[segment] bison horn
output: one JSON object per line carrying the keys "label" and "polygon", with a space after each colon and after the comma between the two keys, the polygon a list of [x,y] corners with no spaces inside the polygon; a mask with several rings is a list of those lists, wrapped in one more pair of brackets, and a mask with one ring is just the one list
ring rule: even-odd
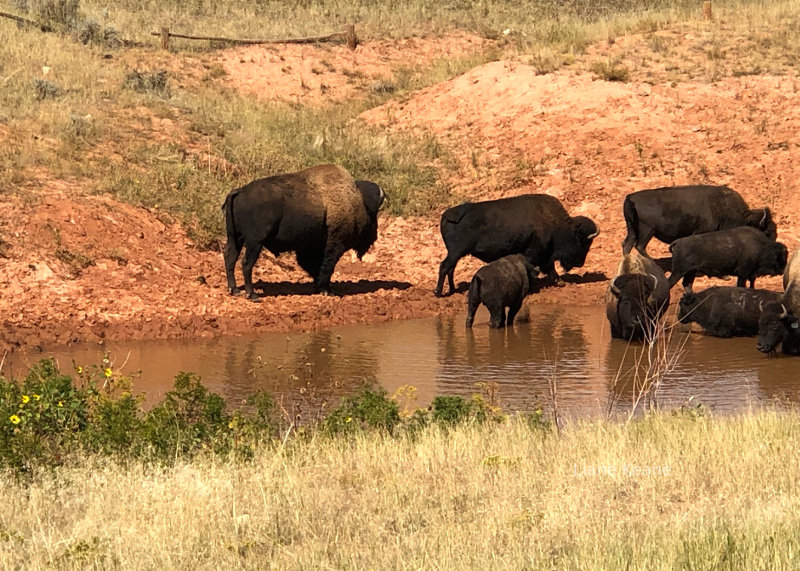
{"label": "bison horn", "polygon": [[594,239],[600,232],[601,231],[597,230],[595,232],[587,236],[587,239]]}
{"label": "bison horn", "polygon": [[767,208],[764,208],[763,211],[763,215],[761,220],[759,224],[759,226],[763,226],[766,222],[767,220],[768,212],[769,212]]}
{"label": "bison horn", "polygon": [[653,288],[647,299],[648,304],[653,303],[654,301],[654,294],[658,284],[658,280],[656,276],[650,273],[646,274],[653,279]]}
{"label": "bison horn", "polygon": [[620,290],[615,284],[617,277],[613,279],[610,285],[610,289],[613,294],[618,297],[622,294]]}
{"label": "bison horn", "polygon": [[761,312],[765,311],[763,309],[763,299],[759,301],[759,311]]}
{"label": "bison horn", "polygon": [[788,318],[788,311],[784,304],[781,304],[781,308],[782,312],[779,316],[779,319],[785,319],[787,316]]}

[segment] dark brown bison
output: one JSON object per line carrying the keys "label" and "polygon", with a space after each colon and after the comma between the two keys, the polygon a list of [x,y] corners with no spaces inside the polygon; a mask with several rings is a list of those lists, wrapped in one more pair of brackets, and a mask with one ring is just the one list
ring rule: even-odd
{"label": "dark brown bison", "polygon": [[557,260],[566,271],[583,265],[592,242],[599,232],[593,221],[583,216],[570,217],[558,198],[543,194],[527,194],[514,197],[475,203],[466,203],[446,210],[442,215],[440,225],[441,232],[447,251],[447,257],[441,262],[435,294],[441,296],[446,277],[452,294],[455,290],[454,271],[457,263],[464,256],[471,255],[485,262],[492,262],[504,256],[514,254],[524,254],[532,264],[538,267],[559,286],[561,281],[554,265]]}
{"label": "dark brown bison", "polygon": [[659,320],[669,306],[669,287],[664,271],[653,261],[634,251],[625,255],[619,266],[615,277],[609,284],[606,296],[606,315],[611,327],[612,337],[630,340],[653,338]]}
{"label": "dark brown bison", "polygon": [[647,257],[646,247],[653,237],[668,244],[683,237],[742,226],[750,226],[762,231],[767,238],[776,240],[777,230],[769,208],[750,209],[742,197],[735,191],[725,186],[689,185],[642,190],[627,195],[623,205],[623,212],[627,228],[627,234],[623,242],[623,253],[627,254],[634,248]]}
{"label": "dark brown bison", "polygon": [[697,323],[710,335],[719,337],[754,336],[759,333],[759,323],[764,305],[781,301],[782,292],[739,287],[715,286],[696,293],[685,293],[679,302],[678,321],[685,323]]}
{"label": "dark brown bison", "polygon": [[[513,325],[514,318],[521,308],[524,299],[530,291],[532,281],[538,273],[538,269],[529,262],[525,255],[518,254],[503,257],[480,268],[475,274],[470,283],[468,294],[468,307],[466,321],[466,327],[472,327],[476,310],[482,302],[490,312],[490,328],[500,328]],[[505,307],[508,307],[508,314],[506,319]]]}
{"label": "dark brown bison", "polygon": [[282,174],[256,180],[228,194],[222,207],[225,214],[227,235],[224,257],[228,285],[231,295],[241,293],[235,282],[234,268],[243,246],[245,250],[242,265],[246,297],[256,302],[259,298],[253,293],[252,270],[264,246],[275,255],[294,250],[299,265],[314,278],[315,285],[322,294],[329,294],[331,276],[339,259],[347,250],[354,249],[360,259],[377,239],[377,215],[385,194],[377,184],[367,181],[354,181],[348,172],[339,166],[327,164],[311,167],[294,173]]}
{"label": "dark brown bison", "polygon": [[672,257],[672,266],[669,282],[670,289],[682,278],[685,291],[691,291],[693,282],[697,275],[705,275],[711,277],[737,276],[737,287],[744,287],[748,280],[752,289],[757,276],[781,275],[786,266],[788,253],[785,245],[770,239],[758,230],[745,226],[730,229],[685,237],[675,241],[669,246]]}

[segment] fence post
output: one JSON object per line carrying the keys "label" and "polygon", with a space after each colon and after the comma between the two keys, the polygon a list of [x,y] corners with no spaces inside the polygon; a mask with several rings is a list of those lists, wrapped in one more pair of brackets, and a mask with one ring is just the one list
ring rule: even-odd
{"label": "fence post", "polygon": [[358,42],[357,37],[355,31],[355,24],[349,24],[347,27],[347,45],[349,49],[354,50],[356,49]]}
{"label": "fence post", "polygon": [[712,20],[712,2],[707,0],[703,2],[702,8],[703,16],[704,20],[708,21]]}
{"label": "fence post", "polygon": [[162,49],[167,50],[169,49],[170,35],[168,27],[161,27],[160,40]]}

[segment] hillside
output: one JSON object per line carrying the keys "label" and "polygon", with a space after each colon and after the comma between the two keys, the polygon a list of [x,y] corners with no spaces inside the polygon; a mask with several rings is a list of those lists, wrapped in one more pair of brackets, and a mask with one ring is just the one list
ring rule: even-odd
{"label": "hillside", "polygon": [[[800,101],[796,62],[785,56],[754,62],[737,30],[720,22],[705,29],[701,25],[620,36],[597,43],[555,69],[543,69],[541,57],[509,49],[509,44],[462,32],[424,38],[364,41],[354,53],[343,46],[255,46],[199,52],[159,52],[153,47],[118,51],[104,64],[102,52],[87,51],[97,91],[73,100],[70,129],[91,132],[69,140],[52,127],[63,120],[43,112],[48,102],[21,118],[4,117],[0,130],[6,191],[0,197],[0,349],[108,339],[203,336],[325,327],[336,324],[412,318],[463,311],[463,294],[440,300],[431,295],[444,249],[438,230],[439,211],[448,203],[542,191],[559,197],[572,213],[591,216],[602,230],[585,264],[564,288],[543,288],[528,301],[599,304],[618,261],[624,229],[620,206],[626,193],[647,187],[700,182],[732,185],[754,206],[767,205],[775,211],[781,240],[792,250],[799,245],[798,208]],[[363,147],[380,156],[397,155],[434,173],[434,179],[394,175],[427,196],[425,206],[406,210],[404,215],[382,214],[379,241],[361,263],[346,254],[333,277],[339,299],[311,295],[310,279],[286,256],[277,260],[263,253],[253,277],[264,281],[267,302],[257,305],[227,295],[219,239],[221,195],[270,165],[271,156],[245,168],[236,162],[248,138],[265,138],[257,118],[234,116],[220,105],[215,128],[213,102],[195,102],[204,89],[255,106],[280,102],[326,111],[349,100],[383,99],[359,109],[347,123],[353,131],[370,130]],[[122,85],[130,69],[168,72],[172,94],[146,97],[101,86]],[[309,157],[337,155],[337,131],[322,129],[310,141]],[[457,58],[444,79],[425,87],[419,77]],[[65,79],[56,63],[29,73],[47,82]],[[433,149],[426,155],[391,147],[398,141],[419,140]],[[465,259],[456,270],[457,281],[467,281],[478,264]],[[241,146],[231,153],[224,130],[234,125]],[[169,191],[166,195],[146,194],[160,184]],[[779,288],[778,279],[763,279],[760,285]],[[32,41],[30,32],[19,32],[18,41]],[[207,225],[202,233],[192,221],[199,220]],[[313,155],[316,145],[329,155]]]}

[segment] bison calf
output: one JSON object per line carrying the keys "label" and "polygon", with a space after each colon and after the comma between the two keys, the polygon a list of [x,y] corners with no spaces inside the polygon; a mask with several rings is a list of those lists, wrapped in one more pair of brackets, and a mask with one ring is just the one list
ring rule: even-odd
{"label": "bison calf", "polygon": [[764,305],[781,301],[782,293],[774,291],[724,286],[715,286],[698,293],[685,293],[679,303],[678,320],[683,323],[697,323],[710,335],[719,337],[754,336],[759,333],[759,323]]}
{"label": "bison calf", "polygon": [[[504,257],[488,264],[477,271],[471,281],[468,293],[468,308],[466,320],[466,327],[472,327],[477,308],[482,302],[490,312],[490,328],[500,328],[513,325],[514,318],[520,309],[524,299],[530,291],[532,281],[538,273],[538,269],[530,263],[524,255],[517,254]],[[504,310],[508,306],[508,317]]]}
{"label": "bison calf", "polygon": [[627,195],[623,204],[623,212],[627,228],[627,234],[623,242],[623,253],[628,254],[634,247],[645,256],[648,243],[653,237],[668,244],[687,236],[743,226],[755,227],[773,241],[777,236],[777,229],[769,208],[750,209],[745,201],[736,191],[724,186],[688,185],[642,190]]}
{"label": "bison calf", "polygon": [[592,242],[599,232],[593,221],[583,216],[570,217],[558,198],[543,194],[527,194],[514,197],[474,203],[466,203],[446,210],[442,215],[440,223],[441,232],[447,251],[447,257],[441,262],[435,295],[442,296],[445,278],[448,279],[451,294],[455,291],[454,274],[456,265],[461,258],[471,255],[485,262],[492,262],[506,255],[523,254],[544,273],[550,276],[556,285],[562,285],[554,264],[557,260],[566,271],[583,265]]}
{"label": "bison calf", "polygon": [[705,275],[711,277],[737,276],[737,287],[744,287],[749,279],[751,289],[757,276],[780,275],[784,270],[787,260],[787,250],[785,245],[770,239],[762,232],[750,227],[745,226],[682,238],[674,241],[670,246],[672,261],[669,283],[670,289],[682,278],[685,291],[690,292],[696,275]]}
{"label": "bison calf", "polygon": [[294,250],[299,265],[314,278],[315,285],[320,292],[329,295],[331,276],[338,261],[345,252],[353,248],[360,259],[377,239],[378,211],[384,199],[384,193],[377,184],[367,181],[354,181],[346,169],[333,165],[319,165],[296,172],[259,179],[229,193],[222,207],[226,218],[227,242],[223,253],[228,285],[231,295],[241,293],[234,279],[234,268],[243,246],[245,251],[242,263],[245,292],[250,300],[259,301],[253,291],[252,270],[264,246],[275,255]]}

